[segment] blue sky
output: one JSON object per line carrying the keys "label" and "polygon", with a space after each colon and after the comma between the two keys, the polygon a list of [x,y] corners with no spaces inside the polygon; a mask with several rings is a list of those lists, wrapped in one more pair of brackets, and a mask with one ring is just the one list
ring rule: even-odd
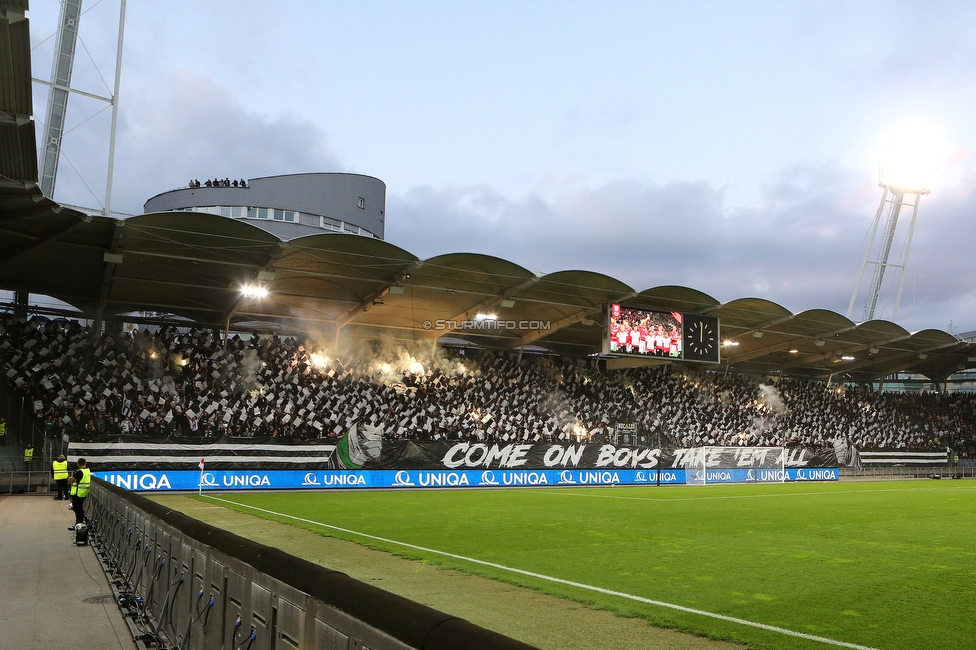
{"label": "blue sky", "polygon": [[[976,329],[972,220],[976,163],[976,5],[969,3],[850,2],[493,3],[183,2],[128,3],[114,209],[137,214],[148,197],[207,176],[251,177],[292,172],[343,170],[375,175],[387,183],[388,240],[422,257],[463,250],[497,255],[542,273],[577,267],[611,274],[638,289],[667,284],[693,286],[723,301],[754,295],[774,300],[794,311],[820,307],[846,311],[878,200],[877,169],[885,139],[905,120],[921,121],[938,130],[942,157],[931,195],[923,200],[898,321],[907,328]],[[67,137],[56,199],[94,206],[104,190],[104,146],[108,117],[94,101],[72,99],[70,125],[82,124]],[[118,0],[87,1],[73,86],[106,92],[88,54],[111,85]],[[36,45],[34,76],[47,79],[59,3],[33,1],[30,16]],[[36,112],[43,121],[45,90],[35,84]],[[891,317],[890,300],[879,315]]]}

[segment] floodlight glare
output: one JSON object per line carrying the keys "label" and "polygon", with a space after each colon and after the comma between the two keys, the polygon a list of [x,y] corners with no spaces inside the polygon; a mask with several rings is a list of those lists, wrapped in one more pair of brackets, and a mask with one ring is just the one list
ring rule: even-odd
{"label": "floodlight glare", "polygon": [[923,125],[912,124],[901,127],[898,134],[889,140],[885,147],[879,172],[879,186],[887,188],[891,190],[924,195],[929,193],[932,179],[938,167],[938,138],[932,129]]}
{"label": "floodlight glare", "polygon": [[475,316],[475,321],[479,322],[487,320],[497,320],[497,315],[493,314],[488,314],[480,313]]}
{"label": "floodlight glare", "polygon": [[268,296],[268,291],[264,286],[255,286],[247,285],[241,288],[241,291],[244,297],[261,299]]}

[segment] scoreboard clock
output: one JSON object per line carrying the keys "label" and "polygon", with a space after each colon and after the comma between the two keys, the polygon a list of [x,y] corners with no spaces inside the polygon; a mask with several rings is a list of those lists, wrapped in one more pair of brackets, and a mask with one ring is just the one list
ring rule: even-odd
{"label": "scoreboard clock", "polygon": [[603,354],[636,357],[654,357],[677,361],[720,363],[720,323],[717,317],[636,307],[612,303],[607,306],[605,327],[603,335]]}
{"label": "scoreboard clock", "polygon": [[719,337],[718,318],[688,314],[684,314],[683,340],[684,344],[683,356],[684,360],[716,363],[719,363]]}

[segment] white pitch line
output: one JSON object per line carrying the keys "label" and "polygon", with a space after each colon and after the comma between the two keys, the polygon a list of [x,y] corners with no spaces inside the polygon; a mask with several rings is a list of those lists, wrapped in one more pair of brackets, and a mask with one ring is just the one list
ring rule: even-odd
{"label": "white pitch line", "polygon": [[856,650],[879,650],[876,648],[840,641],[765,624],[674,604],[576,582],[490,562],[377,536],[262,508],[210,495],[203,495],[207,498],[272,515],[310,524],[361,537],[472,563],[551,582],[662,607],[761,629],[785,635]]}

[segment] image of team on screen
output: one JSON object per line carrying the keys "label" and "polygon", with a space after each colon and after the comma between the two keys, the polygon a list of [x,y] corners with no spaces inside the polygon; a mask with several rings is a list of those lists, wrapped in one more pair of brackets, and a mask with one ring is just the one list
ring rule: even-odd
{"label": "image of team on screen", "polygon": [[611,306],[609,328],[609,342],[610,352],[670,357],[680,357],[682,348],[681,314],[674,312],[654,312],[622,307],[615,304]]}

